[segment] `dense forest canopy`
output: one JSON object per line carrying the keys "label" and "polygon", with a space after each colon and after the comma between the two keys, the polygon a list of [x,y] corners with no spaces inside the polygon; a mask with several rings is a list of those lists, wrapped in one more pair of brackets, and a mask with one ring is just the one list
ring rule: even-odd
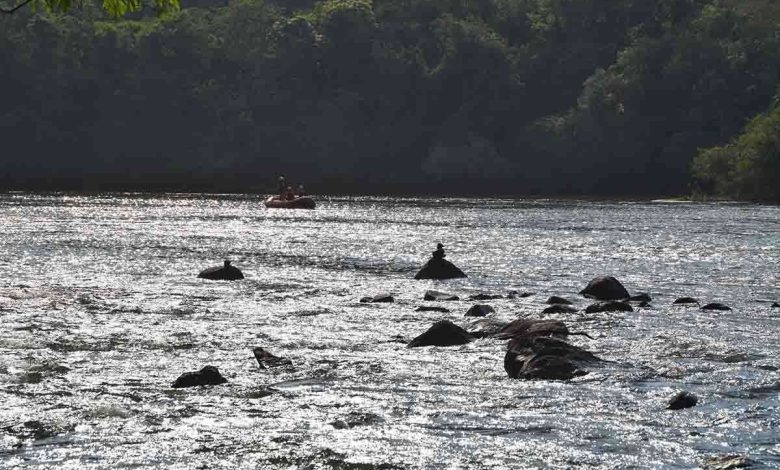
{"label": "dense forest canopy", "polygon": [[137,3],[139,8],[111,12],[92,2],[68,11],[23,8],[11,15],[0,15],[0,182],[4,188],[220,190],[225,191],[266,190],[281,173],[320,192],[399,193],[610,195],[632,196],[703,193],[776,202],[780,161],[777,102],[780,86],[780,3],[772,0],[462,0],[182,0],[180,12],[170,0]]}

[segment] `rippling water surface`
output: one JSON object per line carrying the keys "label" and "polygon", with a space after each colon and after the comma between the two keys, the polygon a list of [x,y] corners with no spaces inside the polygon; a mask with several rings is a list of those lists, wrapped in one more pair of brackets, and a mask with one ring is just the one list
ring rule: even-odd
{"label": "rippling water surface", "polygon": [[[741,454],[759,466],[780,467],[780,338],[780,309],[770,306],[780,299],[780,208],[753,205],[449,199],[319,198],[316,211],[265,209],[257,196],[121,195],[92,196],[4,194],[0,204],[0,467],[39,468],[309,468],[372,469],[377,468],[696,467],[715,455]],[[534,292],[534,297],[492,300],[497,319],[540,318],[548,295],[566,296],[582,309],[589,303],[576,294],[594,275],[613,274],[632,292],[650,292],[652,306],[628,313],[550,315],[595,338],[575,337],[571,341],[610,361],[571,382],[510,380],[503,369],[504,342],[485,338],[464,346],[407,349],[404,344],[442,318],[466,326],[469,301],[448,302],[451,313],[414,312],[427,288],[459,294]],[[413,275],[439,241],[445,244],[448,258],[469,274],[468,280],[414,282]],[[179,374],[211,364],[230,381],[223,386],[171,389]],[[196,273],[227,258],[244,271],[246,280],[231,283],[199,280]],[[260,370],[250,350],[258,345],[292,360],[294,367]],[[681,295],[726,303],[734,310],[722,312],[670,306]],[[681,389],[698,395],[698,407],[666,412],[666,400]],[[384,292],[394,294],[394,304],[360,304],[359,298]]]}

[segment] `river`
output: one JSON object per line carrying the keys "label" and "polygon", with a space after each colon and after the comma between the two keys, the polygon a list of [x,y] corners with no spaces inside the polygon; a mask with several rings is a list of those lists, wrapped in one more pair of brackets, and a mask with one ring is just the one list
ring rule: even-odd
{"label": "river", "polygon": [[[770,306],[780,298],[780,208],[747,204],[477,199],[319,198],[317,210],[264,209],[261,198],[249,195],[139,194],[100,195],[5,193],[0,196],[0,468],[306,468],[310,469],[473,468],[693,468],[721,455],[738,454],[761,466],[780,468],[780,309]],[[556,318],[594,337],[574,336],[569,340],[607,361],[570,382],[512,380],[503,369],[505,342],[482,338],[464,346],[408,348],[403,344],[443,318],[467,327],[464,313],[475,301],[441,302],[450,313],[414,312],[428,288],[458,294],[528,292],[536,295],[490,300],[497,319]],[[577,294],[593,276],[614,275],[632,292],[648,292],[653,299],[649,307],[618,313],[541,315],[549,295],[565,296],[581,309],[590,303]],[[413,276],[439,242],[443,242],[448,258],[470,276],[465,280],[415,281]],[[229,382],[221,386],[174,389],[170,385],[181,373],[215,365]],[[246,279],[234,282],[198,280],[198,272],[225,259],[244,271]],[[256,345],[291,360],[294,366],[261,370],[251,353]],[[707,311],[670,305],[682,295],[729,305],[732,311]],[[685,410],[665,411],[667,400],[682,389],[698,395],[699,405]],[[384,292],[394,295],[394,304],[361,304],[359,298]]]}

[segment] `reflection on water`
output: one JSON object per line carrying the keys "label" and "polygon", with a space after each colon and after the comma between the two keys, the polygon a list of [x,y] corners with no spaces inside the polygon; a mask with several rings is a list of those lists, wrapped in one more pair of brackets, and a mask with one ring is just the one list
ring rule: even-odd
{"label": "reflection on water", "polygon": [[[321,198],[315,211],[266,210],[258,196],[140,195],[89,196],[14,194],[0,196],[0,320],[0,464],[27,468],[144,466],[163,468],[460,468],[605,466],[610,467],[693,467],[716,455],[736,453],[768,466],[780,466],[778,325],[780,310],[769,306],[780,299],[780,208],[748,205],[484,200],[467,199]],[[404,343],[441,318],[468,325],[464,313],[474,302],[448,302],[450,313],[414,311],[427,288],[455,293],[464,298],[477,292],[535,291],[535,297],[489,300],[499,319],[540,318],[548,295],[566,296],[581,310],[589,303],[576,295],[593,275],[614,274],[633,292],[650,292],[652,306],[632,313],[569,313],[550,315],[595,338],[577,337],[571,340],[611,362],[570,383],[508,380],[503,368],[504,342],[486,338],[459,347],[407,349]],[[411,278],[439,241],[446,245],[448,257],[470,275],[467,280],[415,281]],[[216,366],[230,382],[218,387],[170,389],[179,374],[210,364]],[[226,258],[242,269],[247,279],[232,283],[197,280],[197,272]],[[256,345],[292,360],[294,366],[260,370],[251,353]],[[680,295],[727,303],[734,310],[722,312],[670,306]],[[699,395],[699,406],[678,412],[664,411],[666,399],[680,389]],[[393,304],[360,304],[360,297],[388,291],[397,299]]]}

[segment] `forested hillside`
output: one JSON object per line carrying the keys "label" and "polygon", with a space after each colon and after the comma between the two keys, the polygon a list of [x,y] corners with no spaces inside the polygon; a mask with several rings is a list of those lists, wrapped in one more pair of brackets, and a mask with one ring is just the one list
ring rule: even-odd
{"label": "forested hillside", "polygon": [[634,196],[702,193],[778,202],[777,180],[780,175],[776,102],[780,89],[780,2],[769,0],[280,0],[182,1],[182,11],[157,16],[152,8],[115,20],[93,6],[55,14],[27,8],[0,18],[0,182],[3,188],[262,191],[273,186],[277,173],[319,192]]}

